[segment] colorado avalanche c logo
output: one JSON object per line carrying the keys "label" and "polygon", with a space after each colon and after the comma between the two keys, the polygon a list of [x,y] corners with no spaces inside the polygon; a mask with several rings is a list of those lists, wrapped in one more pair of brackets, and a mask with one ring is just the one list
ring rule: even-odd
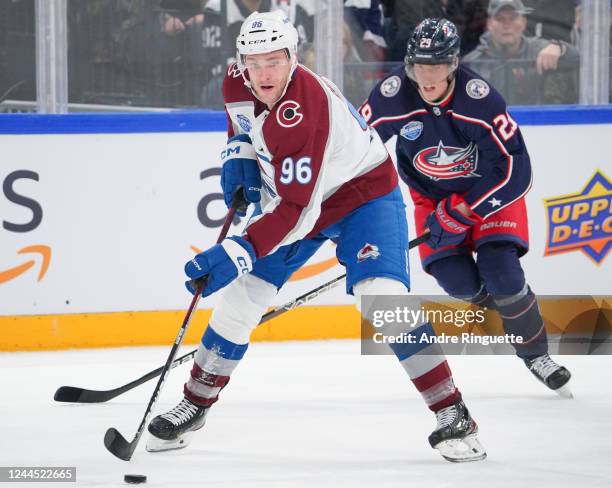
{"label": "colorado avalanche c logo", "polygon": [[300,106],[296,101],[289,100],[282,103],[278,108],[276,112],[276,117],[277,121],[282,127],[289,128],[293,127],[297,125],[301,122],[303,118],[303,114],[299,113]]}
{"label": "colorado avalanche c logo", "polygon": [[477,147],[474,143],[470,143],[467,148],[461,148],[444,146],[441,140],[437,147],[431,147],[421,150],[414,158],[413,163],[415,168],[421,173],[429,177],[433,180],[446,179],[452,179],[462,177],[481,177],[476,172],[478,161],[478,156]]}

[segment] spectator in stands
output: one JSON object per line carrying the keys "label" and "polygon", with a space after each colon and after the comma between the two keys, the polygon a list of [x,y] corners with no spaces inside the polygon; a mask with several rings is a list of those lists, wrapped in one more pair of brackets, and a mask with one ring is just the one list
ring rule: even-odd
{"label": "spectator in stands", "polygon": [[161,15],[162,31],[165,35],[172,37],[181,34],[190,29],[197,32],[204,22],[204,16],[203,11],[206,1],[198,0],[162,0],[160,7],[163,11]]}
{"label": "spectator in stands", "polygon": [[441,0],[445,10],[445,16],[453,22],[458,28],[461,39],[461,48],[460,55],[462,56],[470,52],[478,46],[480,36],[486,31],[487,13],[487,0]]}
{"label": "spectator in stands", "polygon": [[[521,0],[491,0],[488,9],[487,31],[481,37],[479,46],[463,58],[463,62],[469,65],[495,85],[510,104],[573,103],[577,102],[577,87],[576,76],[572,61],[577,60],[578,52],[574,47],[563,41],[526,37],[524,33],[527,23],[526,15],[530,13]],[[566,69],[559,69],[559,62],[564,60]]]}
{"label": "spectator in stands", "polygon": [[114,34],[116,59],[117,64],[145,88],[148,99],[147,103],[162,106],[194,106],[198,104],[202,85],[206,82],[207,77],[205,59],[202,47],[205,0],[115,0],[123,14],[123,18]]}
{"label": "spectator in stands", "polygon": [[271,11],[280,9],[284,11],[287,16],[294,25],[298,31],[299,43],[314,42],[314,26],[315,0],[272,0],[272,4]]}
{"label": "spectator in stands", "polygon": [[179,90],[190,94],[184,99],[185,104],[193,105],[197,103],[200,88],[207,78],[208,61],[203,50],[203,26],[205,18],[204,9],[207,0],[162,0],[159,5],[161,30],[162,34],[161,48],[167,50],[166,57],[173,73],[168,73],[171,82],[175,78],[182,86]]}
{"label": "spectator in stands", "polygon": [[170,55],[170,45],[178,45],[176,38],[190,28],[200,27],[203,18],[197,19],[198,11],[201,11],[201,0],[184,0],[180,6],[178,1],[160,0],[116,0],[117,7],[121,12],[122,20],[114,33],[115,45],[115,50],[120,57],[123,65],[128,69],[143,74],[150,74],[157,64],[166,62],[166,56],[171,61],[177,57],[174,53]]}
{"label": "spectator in stands", "polygon": [[[350,29],[345,20],[343,31],[342,45],[343,49],[342,53],[343,61],[345,67],[343,75],[343,93],[347,99],[355,106],[360,105],[367,97],[373,85],[367,83],[364,79],[363,72],[358,69],[362,64],[362,62],[352,40]],[[312,43],[303,43],[299,45],[298,54],[298,60],[301,64],[316,72],[316,57],[315,48]]]}
{"label": "spectator in stands", "polygon": [[394,61],[403,61],[408,40],[417,24],[425,18],[446,18],[450,20],[456,25],[461,37],[461,56],[474,49],[478,44],[480,35],[485,31],[487,18],[486,0],[396,0],[393,6],[393,12],[388,31],[389,50],[387,59]]}
{"label": "spectator in stands", "polygon": [[387,45],[383,33],[383,15],[380,0],[344,0],[344,4],[345,10],[344,17],[349,26],[355,47],[361,58],[365,61],[385,61]]}
{"label": "spectator in stands", "polygon": [[547,39],[553,39],[567,42],[571,42],[570,36],[575,20],[575,14],[576,0],[523,0],[526,8],[531,9],[532,13],[528,16],[527,21],[526,33],[528,36],[539,37]]}

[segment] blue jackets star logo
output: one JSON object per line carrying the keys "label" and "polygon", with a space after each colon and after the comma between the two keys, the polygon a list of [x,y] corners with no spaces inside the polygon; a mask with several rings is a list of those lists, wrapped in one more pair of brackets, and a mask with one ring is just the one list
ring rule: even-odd
{"label": "blue jackets star logo", "polygon": [[598,265],[604,260],[612,246],[612,184],[605,174],[598,170],[587,183],[581,192],[550,198],[545,200],[548,221],[547,240],[545,251],[546,256],[580,250]]}
{"label": "blue jackets star logo", "polygon": [[444,179],[452,179],[462,177],[481,177],[476,172],[478,161],[478,147],[472,142],[465,148],[459,148],[450,146],[446,146],[440,141],[437,147],[429,147],[422,150],[414,156],[413,165],[418,171],[434,180]]}

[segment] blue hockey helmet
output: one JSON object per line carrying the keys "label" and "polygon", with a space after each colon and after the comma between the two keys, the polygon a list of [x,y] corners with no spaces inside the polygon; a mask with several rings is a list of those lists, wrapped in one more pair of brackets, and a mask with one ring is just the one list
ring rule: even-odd
{"label": "blue hockey helmet", "polygon": [[459,60],[460,44],[460,37],[454,23],[444,18],[426,18],[416,27],[408,42],[406,55],[404,59],[408,75],[413,79],[411,67],[415,64],[427,64],[432,65],[443,64],[447,64],[451,65],[451,74],[457,68]]}

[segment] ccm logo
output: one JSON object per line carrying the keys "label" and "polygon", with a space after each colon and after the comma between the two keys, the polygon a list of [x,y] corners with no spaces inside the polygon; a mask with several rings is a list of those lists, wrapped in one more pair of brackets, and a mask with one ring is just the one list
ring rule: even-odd
{"label": "ccm logo", "polygon": [[237,258],[237,262],[240,275],[241,274],[247,273],[249,272],[247,260],[243,257],[241,256]]}
{"label": "ccm logo", "polygon": [[221,154],[221,160],[225,160],[225,159],[233,154],[239,154],[240,152],[240,147],[238,146],[234,148],[229,147],[222,151]]}

